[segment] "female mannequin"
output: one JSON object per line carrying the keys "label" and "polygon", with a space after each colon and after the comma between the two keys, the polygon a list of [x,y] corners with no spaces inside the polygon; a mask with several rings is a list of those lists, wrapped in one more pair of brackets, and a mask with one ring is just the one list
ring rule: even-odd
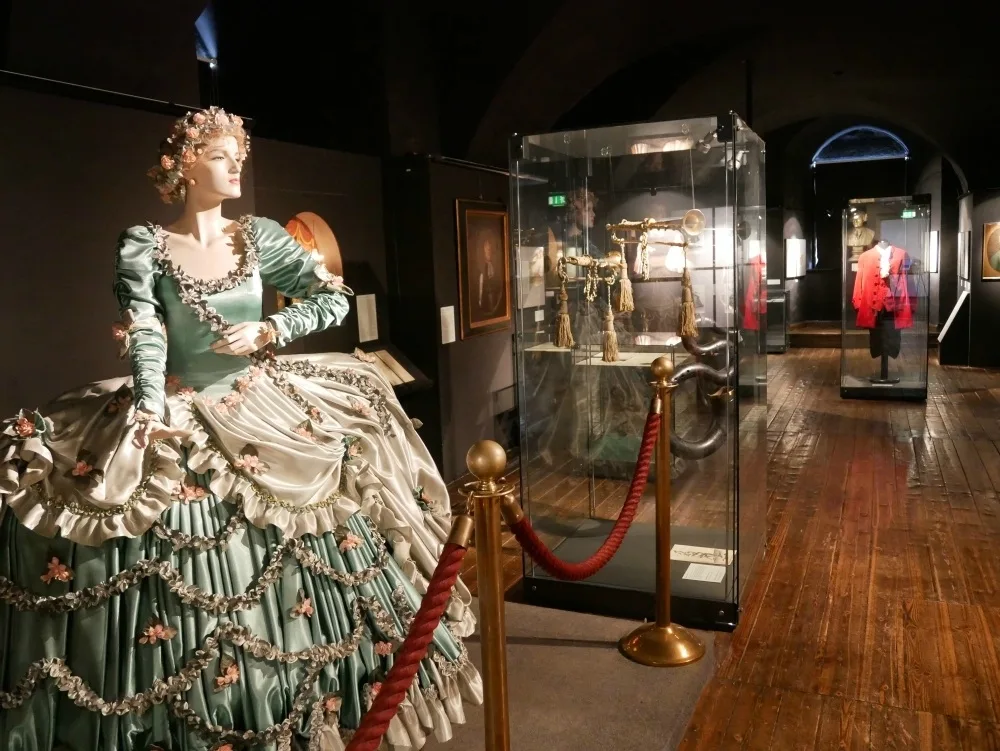
{"label": "female mannequin", "polygon": [[[223,217],[222,201],[240,196],[240,173],[249,144],[240,119],[213,108],[180,119],[150,174],[165,200],[183,202],[182,215],[170,227],[136,226],[121,234],[116,255],[115,290],[123,320],[113,328],[134,376],[88,384],[35,411],[24,411],[4,422],[0,443],[0,738],[14,748],[83,751],[162,748],[230,751],[234,746],[339,751],[377,692],[419,602],[449,529],[448,493],[427,452],[388,386],[372,366],[344,354],[290,359],[274,356],[272,348],[344,320],[351,291],[271,219]],[[418,677],[387,735],[391,748],[420,748],[430,734],[447,741],[453,722],[464,722],[462,699],[481,702],[481,682],[460,640],[474,629],[467,591],[459,584]],[[261,321],[261,294],[265,283],[300,301]]]}

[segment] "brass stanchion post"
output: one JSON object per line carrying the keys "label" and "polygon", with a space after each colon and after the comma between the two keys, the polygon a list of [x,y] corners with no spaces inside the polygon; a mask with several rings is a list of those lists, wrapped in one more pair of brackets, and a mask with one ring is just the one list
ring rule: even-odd
{"label": "brass stanchion post", "polygon": [[507,461],[506,452],[497,442],[485,440],[474,443],[467,453],[467,468],[478,479],[468,496],[475,522],[475,540],[484,689],[486,751],[510,751],[506,650],[504,593],[502,562],[501,505],[513,487],[503,482],[502,477]]}
{"label": "brass stanchion post", "polygon": [[689,664],[702,658],[706,649],[701,641],[689,631],[671,622],[671,570],[670,551],[671,545],[670,512],[671,494],[670,467],[670,407],[671,393],[675,386],[671,382],[673,367],[669,359],[662,356],[652,362],[651,368],[655,381],[656,395],[650,409],[661,414],[656,450],[656,476],[655,491],[656,513],[656,618],[654,623],[645,623],[619,641],[619,648],[623,655],[640,664],[656,667],[669,667]]}

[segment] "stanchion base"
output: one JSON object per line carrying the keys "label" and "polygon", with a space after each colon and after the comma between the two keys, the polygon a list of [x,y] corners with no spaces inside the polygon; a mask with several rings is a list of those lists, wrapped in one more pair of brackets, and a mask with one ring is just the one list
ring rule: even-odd
{"label": "stanchion base", "polygon": [[639,664],[654,667],[671,667],[689,664],[697,661],[705,655],[705,648],[701,641],[693,634],[683,627],[673,624],[664,627],[652,622],[642,625],[619,641],[619,650],[625,657]]}

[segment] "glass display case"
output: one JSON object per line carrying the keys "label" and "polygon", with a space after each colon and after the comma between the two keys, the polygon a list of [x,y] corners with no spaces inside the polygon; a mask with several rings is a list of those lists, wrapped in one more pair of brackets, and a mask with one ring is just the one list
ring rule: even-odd
{"label": "glass display case", "polygon": [[[765,525],[767,296],[764,258],[764,144],[735,114],[518,137],[511,141],[511,201],[516,283],[516,348],[522,504],[540,536],[563,560],[582,561],[600,546],[618,515],[631,479],[652,394],[650,363],[663,354],[673,361],[678,388],[672,393],[672,596],[674,620],[686,626],[727,629],[737,624],[741,596],[763,542]],[[653,618],[655,596],[654,496],[650,481],[637,517],[616,557],[600,572],[584,582],[562,582],[524,559],[525,599],[539,605],[636,618]]]}
{"label": "glass display case", "polygon": [[844,262],[842,311],[841,397],[852,398],[924,400],[927,395],[929,298],[930,196],[851,199],[843,212]]}
{"label": "glass display case", "polygon": [[766,351],[770,354],[782,354],[787,351],[789,344],[789,333],[787,317],[787,290],[779,284],[768,285],[767,294],[767,326]]}

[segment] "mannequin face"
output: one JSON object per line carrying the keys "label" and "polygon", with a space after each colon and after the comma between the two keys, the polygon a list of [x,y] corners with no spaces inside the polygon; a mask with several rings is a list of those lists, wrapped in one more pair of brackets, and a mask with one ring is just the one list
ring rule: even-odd
{"label": "mannequin face", "polygon": [[593,226],[595,218],[595,206],[597,202],[596,196],[591,191],[585,191],[581,189],[576,191],[570,198],[569,212],[568,212],[570,220],[577,226],[583,228],[588,228]]}
{"label": "mannequin face", "polygon": [[186,181],[195,180],[194,184],[187,182],[187,200],[196,198],[200,201],[223,200],[241,197],[241,175],[242,163],[239,157],[239,151],[236,137],[227,136],[207,143],[195,163],[183,173]]}

